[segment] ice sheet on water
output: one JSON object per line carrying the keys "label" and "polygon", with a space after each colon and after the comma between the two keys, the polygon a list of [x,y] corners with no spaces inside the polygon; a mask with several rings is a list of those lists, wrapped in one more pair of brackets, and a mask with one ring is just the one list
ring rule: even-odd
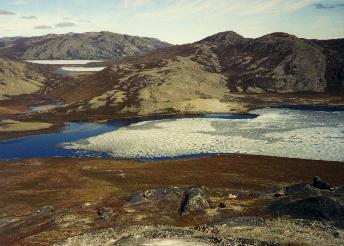
{"label": "ice sheet on water", "polygon": [[27,62],[39,64],[56,65],[83,65],[92,62],[101,62],[105,60],[27,60]]}
{"label": "ice sheet on water", "polygon": [[334,112],[265,108],[250,112],[259,115],[256,119],[228,119],[194,118],[160,120],[134,124],[120,129],[87,139],[88,141],[68,143],[68,148],[96,151],[105,151],[118,158],[143,158],[166,157],[207,153],[243,153],[307,159],[344,161],[344,112]]}
{"label": "ice sheet on water", "polygon": [[103,70],[106,67],[61,67],[61,69],[62,69],[69,72],[95,72]]}

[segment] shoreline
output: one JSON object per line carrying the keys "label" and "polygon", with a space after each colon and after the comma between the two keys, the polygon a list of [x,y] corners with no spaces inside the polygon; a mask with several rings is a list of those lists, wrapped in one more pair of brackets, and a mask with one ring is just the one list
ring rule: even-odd
{"label": "shoreline", "polygon": [[[48,112],[27,114],[24,111],[22,114],[6,115],[2,118],[0,113],[0,119],[4,120],[7,119],[13,119],[22,120],[23,122],[30,121],[39,121],[53,124],[53,126],[47,129],[31,131],[13,132],[5,132],[7,133],[0,132],[0,141],[4,141],[32,135],[36,135],[48,133],[53,133],[61,131],[61,130],[67,122],[90,122],[101,123],[114,120],[130,120],[134,121],[136,120],[140,121],[170,118],[182,118],[203,116],[209,114],[229,114],[227,115],[235,114],[250,115],[249,111],[251,111],[268,107],[277,108],[286,108],[297,109],[297,107],[304,107],[314,109],[320,108],[337,109],[340,111],[344,111],[344,104],[317,104],[313,103],[301,104],[296,103],[292,104],[284,103],[272,103],[267,105],[251,107],[248,106],[246,111],[228,112],[201,112],[197,113],[191,112],[190,113],[186,112],[182,113],[178,112],[174,113],[160,113],[142,116],[140,115],[129,115],[131,116],[121,115],[112,116],[106,115],[85,115],[81,117],[78,114],[77,117],[72,117],[53,115]],[[40,104],[35,104],[35,106],[40,106]]]}

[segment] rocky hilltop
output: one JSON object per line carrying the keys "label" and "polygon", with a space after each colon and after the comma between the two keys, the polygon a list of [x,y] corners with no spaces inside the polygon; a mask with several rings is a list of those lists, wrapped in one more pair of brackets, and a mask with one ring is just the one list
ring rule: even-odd
{"label": "rocky hilltop", "polygon": [[146,115],[160,113],[190,113],[242,111],[249,102],[241,99],[249,94],[249,101],[256,96],[271,98],[271,95],[277,95],[301,93],[312,93],[317,96],[326,93],[343,93],[344,70],[343,39],[323,41],[302,39],[286,33],[274,33],[255,39],[247,39],[233,32],[223,32],[206,38],[195,43],[157,49],[145,55],[126,57],[115,62],[102,71],[93,75],[55,93],[70,103],[68,112],[72,114],[81,113],[93,114],[91,112],[122,115]]}
{"label": "rocky hilltop", "polygon": [[162,47],[171,46],[167,43],[153,38],[140,37],[107,32],[90,32],[86,33],[49,34],[42,36],[33,37],[0,39],[0,57],[4,57],[12,59],[95,59],[111,59],[118,58],[130,55],[138,55]]}

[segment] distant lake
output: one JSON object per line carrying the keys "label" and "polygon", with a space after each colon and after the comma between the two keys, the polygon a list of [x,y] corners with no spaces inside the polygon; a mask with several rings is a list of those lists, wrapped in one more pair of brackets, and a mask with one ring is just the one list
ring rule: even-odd
{"label": "distant lake", "polygon": [[39,64],[54,65],[84,65],[88,63],[95,62],[102,62],[106,60],[26,60],[27,62]]}
{"label": "distant lake", "polygon": [[61,67],[60,71],[61,70],[63,70],[69,72],[95,72],[103,70],[103,69],[107,67]]}

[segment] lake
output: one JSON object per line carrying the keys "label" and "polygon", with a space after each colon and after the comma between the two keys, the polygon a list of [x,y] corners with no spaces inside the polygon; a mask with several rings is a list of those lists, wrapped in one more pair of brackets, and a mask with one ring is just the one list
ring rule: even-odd
{"label": "lake", "polygon": [[9,159],[58,156],[73,157],[117,158],[150,160],[202,156],[224,153],[235,153],[265,155],[306,159],[344,161],[344,111],[336,109],[322,108],[293,109],[289,108],[264,108],[251,111],[248,115],[229,114],[196,116],[190,117],[168,117],[140,120],[116,120],[105,123],[67,123],[64,129],[58,133],[44,134],[0,142],[0,159]]}
{"label": "lake", "polygon": [[[47,65],[85,65],[92,62],[94,63],[98,62],[102,62],[106,60],[27,60],[27,62],[31,63]],[[72,72],[97,72],[102,70],[106,67],[97,67],[77,66],[63,66],[58,69],[54,71],[51,72],[55,74],[60,74],[60,75]]]}
{"label": "lake", "polygon": [[106,60],[25,60],[30,63],[31,63],[47,65],[84,65],[88,63],[95,62],[102,62]]}
{"label": "lake", "polygon": [[[10,140],[0,141],[0,160],[10,160],[27,158],[50,157],[78,157],[85,158],[89,157],[96,158],[114,158],[110,155],[102,151],[81,150],[75,149],[61,148],[61,144],[75,141],[99,135],[119,129],[119,128],[140,122],[137,118],[132,120],[112,120],[105,123],[73,122],[68,122],[60,132],[28,136]],[[238,115],[234,114],[228,115],[215,115],[193,116],[196,117],[213,117],[230,118],[234,119],[237,118],[242,118],[242,119],[255,117],[255,115]],[[156,120],[169,118],[173,118],[171,117],[155,117],[150,120]],[[34,111],[40,110],[45,106],[40,106],[37,108],[33,108]],[[180,118],[178,117],[172,117],[174,118]]]}

